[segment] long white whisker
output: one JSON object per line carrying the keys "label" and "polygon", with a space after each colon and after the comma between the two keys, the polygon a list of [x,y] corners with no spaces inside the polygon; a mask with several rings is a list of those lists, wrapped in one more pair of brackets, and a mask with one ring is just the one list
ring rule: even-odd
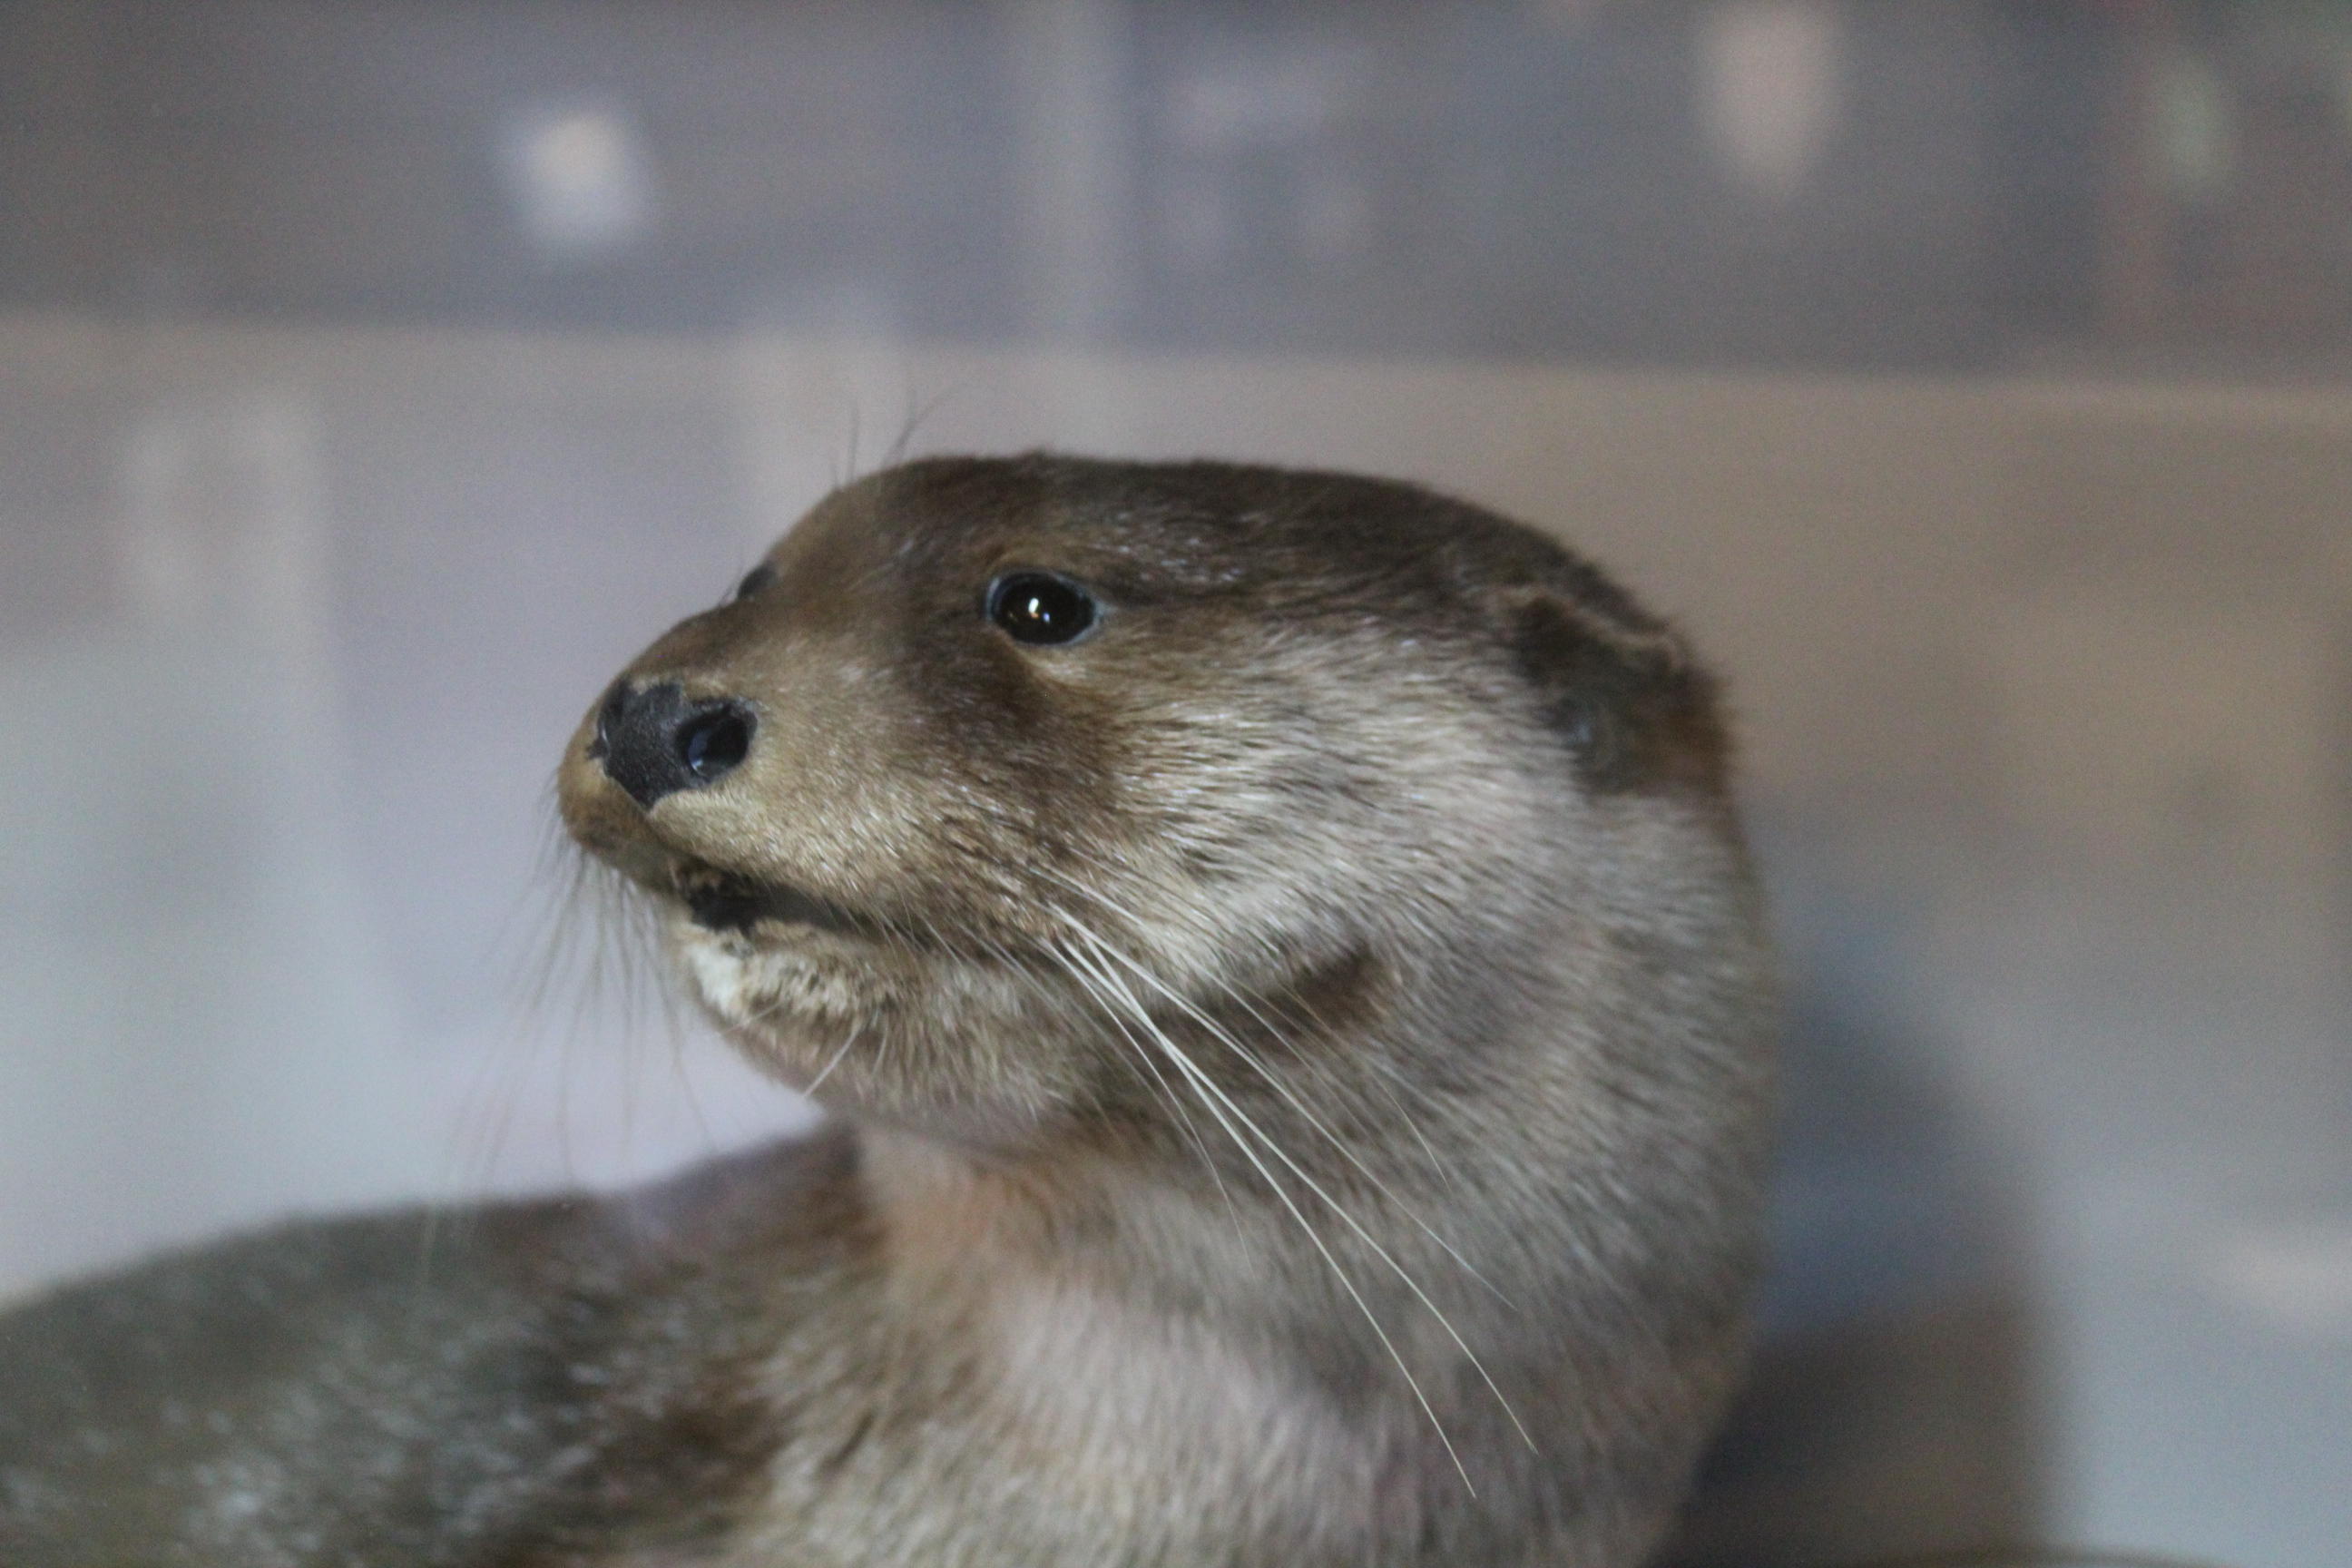
{"label": "long white whisker", "polygon": [[1393,1085],[1388,1081],[1393,1069],[1384,1063],[1375,1059],[1367,1064],[1385,1099],[1422,1148],[1435,1175],[1458,1195],[1459,1190],[1453,1173],[1440,1157],[1414,1119],[1395,1092]]}
{"label": "long white whisker", "polygon": [[[1224,1029],[1140,965],[1107,945],[1058,909],[1054,912],[1110,959],[1121,964],[1223,1042],[1278,1091],[1300,1116],[1335,1145],[1381,1193],[1473,1277],[1508,1305],[1507,1299],[1437,1233],[1397,1200],[1338,1134],[1323,1124],[1265,1064]],[[1479,1375],[1531,1451],[1537,1450],[1532,1436],[1501,1388],[1450,1319],[1394,1255],[1286,1152],[1269,1142],[1269,1149],[1381,1259],[1433,1317]]]}
{"label": "long white whisker", "polygon": [[[1188,1004],[1144,971],[1156,988],[1181,1005],[1276,1088],[1311,1126],[1333,1144],[1370,1183],[1478,1282],[1507,1305],[1517,1306],[1411,1206],[1402,1199],[1366,1164],[1349,1143],[1330,1130],[1253,1053],[1229,1033],[1190,1008]],[[1453,1179],[1414,1121],[1397,1100],[1391,1087],[1383,1082],[1381,1091],[1420,1144],[1439,1176],[1452,1187]],[[1219,979],[1220,988],[1280,1042],[1287,1043],[1283,1032],[1234,985]],[[1140,928],[1139,918],[1108,899],[1046,867],[1045,873]],[[1133,963],[1120,953],[1122,963]]]}
{"label": "long white whisker", "polygon": [[1179,1119],[1234,1222],[1237,1241],[1244,1237],[1239,1209],[1223,1178],[1222,1172],[1183,1101],[1160,1069],[1151,1051],[1135,1035],[1114,1001],[1069,954],[1055,947],[1047,950],[1087,995],[1101,1005],[1108,1018],[1143,1065]]}
{"label": "long white whisker", "polygon": [[[1375,1173],[1349,1142],[1323,1122],[1286,1083],[1267,1066],[1263,1058],[1165,984],[1121,954],[1113,954],[1130,966],[1261,1076],[1313,1129],[1326,1138],[1376,1190],[1478,1283],[1516,1311],[1516,1304],[1489,1280]],[[1283,1032],[1234,985],[1220,981],[1218,986],[1278,1042],[1286,1043]],[[1435,1155],[1406,1116],[1407,1122],[1433,1161]]]}
{"label": "long white whisker", "polygon": [[[1516,1305],[1379,1176],[1348,1142],[1328,1126],[1255,1052],[1154,975],[1116,949],[1105,950],[1206,1029],[1266,1080],[1312,1128],[1332,1144],[1378,1192],[1478,1283],[1516,1311]],[[1279,1041],[1283,1033],[1234,985],[1219,981],[1221,988]],[[1135,918],[1099,895],[1087,894],[1134,924]],[[1434,1163],[1434,1152],[1408,1116],[1407,1123]],[[1066,885],[1070,880],[1045,868]]]}
{"label": "long white whisker", "polygon": [[803,1096],[813,1097],[815,1091],[841,1063],[859,1037],[859,1032],[854,1026],[852,1031],[814,1079],[800,1091]]}
{"label": "long white whisker", "polygon": [[[1350,1277],[1293,1197],[1259,1156],[1251,1141],[1255,1139],[1352,1226],[1352,1220],[1297,1166],[1150,1018],[1139,1001],[1110,974],[1100,976],[1125,1001],[1139,1023],[1194,1088],[1204,1107],[1218,1121],[1305,1233],[1366,1320],[1423,1409],[1469,1492],[1475,1497],[1476,1489],[1433,1407],[1399,1349]],[[1093,948],[1103,952],[1098,939],[1057,909],[1052,911]],[[1246,1139],[1235,1128],[1236,1122],[1251,1135]]]}

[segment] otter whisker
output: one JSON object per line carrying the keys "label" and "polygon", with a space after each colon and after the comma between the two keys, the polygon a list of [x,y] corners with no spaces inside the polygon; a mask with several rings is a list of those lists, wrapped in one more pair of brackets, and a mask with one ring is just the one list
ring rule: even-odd
{"label": "otter whisker", "polygon": [[[508,912],[497,945],[510,954],[505,1012],[522,1026],[501,1033],[498,1046],[473,1058],[435,1173],[436,1191],[470,1199],[488,1186],[513,1136],[520,1107],[540,1070],[550,1031],[562,1031],[566,1039],[584,1030],[599,998],[610,998],[615,973],[633,970],[649,956],[639,908],[621,875],[579,848],[551,813],[542,817],[533,875]],[[477,1222],[479,1211],[454,1195],[429,1202],[419,1228],[417,1266],[420,1289],[430,1284],[436,1255],[445,1245],[464,1245]],[[568,992],[570,1005],[557,1002]]]}
{"label": "otter whisker", "polygon": [[[1434,1175],[1458,1198],[1461,1192],[1453,1170],[1440,1155],[1398,1092],[1400,1087],[1429,1102],[1429,1093],[1409,1083],[1399,1083],[1395,1066],[1378,1052],[1368,1052],[1358,1059],[1373,1075],[1370,1082],[1421,1148]],[[1035,868],[1067,889],[1141,930],[1140,917],[1105,894],[1046,864]],[[1276,1025],[1253,1006],[1240,986],[1221,976],[1212,975],[1211,981],[1263,1025],[1277,1044],[1288,1048],[1294,1044]],[[1343,1095],[1351,1088],[1339,1074],[1318,1062],[1311,1054],[1293,1051],[1294,1058],[1323,1085]],[[1507,1304],[1510,1299],[1450,1247],[1440,1235],[1423,1224],[1423,1228],[1475,1278]],[[1108,874],[1117,869],[1082,845],[1066,845],[1066,851]],[[1299,1002],[1312,1024],[1327,1030],[1330,1028],[1309,1004]],[[1422,1224],[1408,1205],[1400,1203],[1400,1209]],[[1353,1153],[1350,1147],[1341,1143],[1342,1152]]]}
{"label": "otter whisker", "polygon": [[950,389],[942,389],[927,398],[921,398],[910,370],[905,389],[906,396],[900,431],[885,453],[884,467],[894,466],[905,460],[921,424],[946,404],[950,395]]}
{"label": "otter whisker", "polygon": [[[1048,948],[1046,952],[1086,994],[1097,1002],[1149,1077],[1138,1072],[1139,1080],[1156,1087],[1179,1121],[1230,1215],[1238,1239],[1244,1232],[1239,1210],[1223,1177],[1223,1173],[1183,1100],[1163,1074],[1152,1052],[1138,1040],[1118,1009],[1068,954],[1057,948]],[[1049,998],[1054,1005],[1060,1006],[1059,998]],[[1130,1061],[1129,1071],[1137,1070]]]}
{"label": "otter whisker", "polygon": [[[1219,1121],[1299,1226],[1359,1310],[1400,1372],[1472,1496],[1476,1496],[1476,1488],[1428,1396],[1390,1334],[1356,1284],[1297,1204],[1257,1154],[1250,1140],[1255,1139],[1370,1242],[1369,1235],[1213,1081],[1150,1017],[1140,1001],[1111,976],[1103,976],[1115,994],[1124,999],[1136,1021],[1194,1087],[1204,1107]],[[1089,947],[1105,952],[1097,939],[1059,910],[1054,910]],[[1235,1128],[1235,1122],[1251,1135],[1247,1140]]]}
{"label": "otter whisker", "polygon": [[[1269,1149],[1382,1260],[1437,1321],[1481,1378],[1531,1451],[1537,1449],[1533,1437],[1490,1373],[1443,1309],[1428,1294],[1411,1271],[1357,1219],[1289,1156],[1269,1142]],[[1341,1150],[1391,1203],[1397,1202],[1386,1187],[1328,1127],[1325,1126],[1268,1068],[1217,1024],[1131,959],[1108,947],[1072,921],[1072,926],[1109,958],[1119,963],[1231,1048],[1271,1084],[1307,1121]],[[1450,1244],[1401,1204],[1397,1206],[1480,1283],[1494,1289]]]}
{"label": "otter whisker", "polygon": [[[1489,1280],[1375,1173],[1349,1142],[1320,1119],[1258,1055],[1169,985],[1125,954],[1105,949],[1204,1028],[1266,1081],[1310,1127],[1332,1144],[1376,1190],[1482,1286],[1509,1306],[1510,1299]],[[1288,1044],[1279,1028],[1234,985],[1221,979],[1215,983],[1279,1042]],[[1425,1151],[1434,1158],[1424,1139],[1421,1139]],[[1518,1426],[1523,1436],[1527,1436],[1525,1426]],[[1098,900],[1113,910],[1108,900]],[[1047,874],[1061,878],[1048,868]],[[1520,1425],[1513,1414],[1514,1425]]]}
{"label": "otter whisker", "polygon": [[860,1037],[854,1029],[820,1071],[800,1092],[811,1098],[839,1065]]}
{"label": "otter whisker", "polygon": [[1422,1148],[1433,1173],[1457,1196],[1460,1191],[1454,1173],[1438,1154],[1422,1129],[1397,1094],[1392,1080],[1394,1068],[1372,1056],[1366,1063],[1377,1079],[1377,1085],[1389,1105]]}
{"label": "otter whisker", "polygon": [[[1516,1306],[1507,1296],[1484,1276],[1458,1249],[1391,1190],[1358,1153],[1351,1143],[1324,1123],[1264,1060],[1235,1037],[1191,1005],[1158,979],[1139,970],[1150,982],[1184,1009],[1284,1097],[1307,1123],[1325,1137],[1387,1199],[1478,1283],[1507,1305]],[[1220,981],[1220,987],[1280,1043],[1288,1044],[1279,1028],[1263,1015],[1236,986]],[[1434,1161],[1434,1155],[1415,1126],[1414,1134]]]}
{"label": "otter whisker", "polygon": [[[1040,866],[1035,869],[1072,893],[1115,916],[1137,931],[1148,930],[1150,924],[1142,916],[1098,890],[1050,866]],[[1345,1093],[1349,1086],[1342,1076],[1322,1067],[1303,1053],[1299,1058],[1304,1066],[1337,1091]],[[1066,852],[1087,861],[1108,876],[1116,874],[1118,868],[1081,846],[1066,846]],[[1248,1007],[1246,996],[1231,982],[1216,973],[1202,977],[1233,996],[1235,1001]],[[1280,1044],[1291,1043],[1273,1023],[1252,1008],[1253,1013]],[[1273,944],[1261,941],[1258,945],[1265,956],[1278,963],[1285,955]],[[1310,1021],[1321,1026],[1325,1023],[1310,1005],[1302,1002]],[[1371,1058],[1384,1072],[1393,1077],[1393,1067],[1375,1057]],[[1424,1102],[1430,1100],[1426,1091],[1421,1091]],[[1387,1097],[1395,1104],[1392,1093]]]}

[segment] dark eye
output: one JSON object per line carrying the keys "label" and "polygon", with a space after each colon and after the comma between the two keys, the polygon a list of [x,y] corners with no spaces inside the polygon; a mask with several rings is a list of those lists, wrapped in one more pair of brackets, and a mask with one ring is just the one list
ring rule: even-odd
{"label": "dark eye", "polygon": [[1082,637],[1097,624],[1099,613],[1096,601],[1083,587],[1062,577],[1041,572],[1014,572],[999,578],[991,585],[987,598],[988,617],[1016,641],[1031,645],[1065,645]]}
{"label": "dark eye", "polygon": [[738,584],[732,595],[733,602],[750,598],[772,584],[776,575],[775,567],[763,562],[749,571]]}

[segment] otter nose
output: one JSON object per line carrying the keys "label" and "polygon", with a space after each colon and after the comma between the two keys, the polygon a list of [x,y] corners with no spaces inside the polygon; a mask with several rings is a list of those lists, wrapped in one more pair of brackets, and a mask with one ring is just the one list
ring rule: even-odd
{"label": "otter nose", "polygon": [[662,682],[633,689],[625,679],[614,683],[601,704],[589,755],[601,761],[605,773],[643,808],[649,809],[663,796],[680,790],[700,788],[715,783],[744,760],[757,721],[749,705],[729,699],[689,700],[677,682]]}

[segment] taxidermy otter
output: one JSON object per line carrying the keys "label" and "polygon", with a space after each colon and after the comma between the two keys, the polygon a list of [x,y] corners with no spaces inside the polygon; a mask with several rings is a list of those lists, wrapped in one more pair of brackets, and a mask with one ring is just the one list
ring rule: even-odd
{"label": "taxidermy otter", "polygon": [[442,1230],[423,1268],[424,1214],[299,1224],[50,1294],[0,1319],[0,1563],[74,1564],[792,1565],[1627,1566],[1656,1542],[1735,1375],[1759,1236],[1774,1015],[1760,906],[1733,811],[1710,683],[1675,635],[1594,570],[1525,528],[1401,483],[1206,463],[1153,466],[1033,457],[910,462],[825,500],[723,604],[663,636],[596,700],[562,762],[559,801],[572,837],[659,910],[681,981],[740,1049],[831,1113],[818,1133],[626,1195],[490,1205]]}

